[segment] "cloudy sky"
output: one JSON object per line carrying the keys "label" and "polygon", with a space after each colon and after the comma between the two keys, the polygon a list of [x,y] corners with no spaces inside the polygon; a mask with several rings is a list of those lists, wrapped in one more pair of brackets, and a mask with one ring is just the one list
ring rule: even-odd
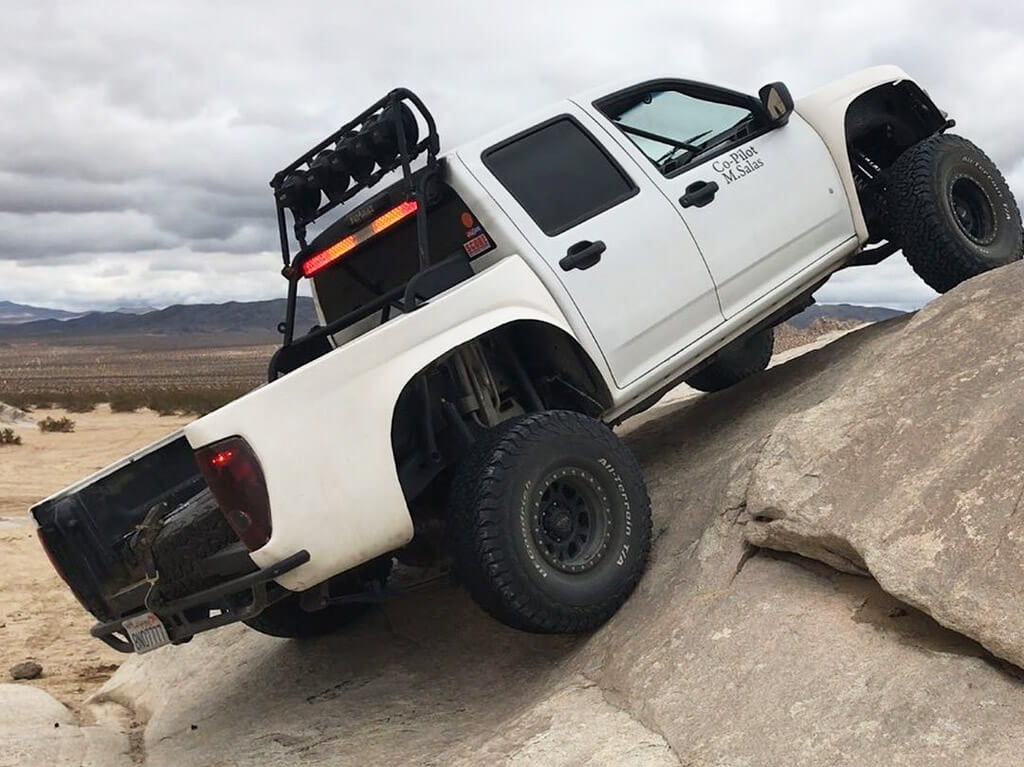
{"label": "cloudy sky", "polygon": [[[830,8],[819,0],[720,0],[706,4],[651,0],[568,2],[495,2],[436,0],[373,2],[243,2],[178,0],[163,2],[5,2],[3,43],[0,53],[0,299],[75,309],[273,297],[283,294],[269,180],[273,172],[391,87],[404,84],[419,92],[438,118],[443,146],[450,146],[553,100],[636,71],[661,70],[754,91],[767,80],[785,80],[797,96],[857,68],[882,63],[902,64],[1004,170],[1019,200],[1024,197],[1024,101],[1020,89],[1024,60],[1024,8],[1005,0],[862,0]],[[901,260],[892,259],[878,267],[844,272],[819,293],[819,299],[911,307],[930,296]]]}

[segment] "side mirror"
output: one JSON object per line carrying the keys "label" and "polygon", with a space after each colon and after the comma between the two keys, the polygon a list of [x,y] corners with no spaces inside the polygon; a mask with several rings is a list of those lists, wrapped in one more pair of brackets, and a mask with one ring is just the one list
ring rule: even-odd
{"label": "side mirror", "polygon": [[759,98],[765,110],[769,123],[774,126],[780,127],[786,124],[794,108],[794,102],[787,86],[781,82],[775,82],[763,86],[759,91]]}

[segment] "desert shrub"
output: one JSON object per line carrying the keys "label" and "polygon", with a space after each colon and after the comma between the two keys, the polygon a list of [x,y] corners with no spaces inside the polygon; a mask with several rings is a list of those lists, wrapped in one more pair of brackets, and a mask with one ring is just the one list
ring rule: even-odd
{"label": "desert shrub", "polygon": [[66,395],[57,403],[70,413],[85,413],[94,411],[98,403],[103,398],[93,393],[75,393]]}
{"label": "desert shrub", "polygon": [[72,413],[92,411],[99,402],[108,402],[113,412],[124,413],[132,412],[146,407],[162,415],[204,415],[236,399],[252,389],[252,385],[238,384],[219,386],[182,384],[165,386],[151,384],[72,392],[40,391],[4,394],[1,399],[8,404],[25,410],[40,409],[63,409]]}
{"label": "desert shrub", "polygon": [[79,413],[92,412],[100,401],[104,401],[105,397],[102,392],[90,390],[78,391],[39,391],[27,393],[5,394],[4,402],[27,411],[34,409],[63,409],[73,413]]}
{"label": "desert shrub", "polygon": [[0,431],[0,445],[20,445],[22,442],[21,437],[14,432],[12,428],[2,428]]}
{"label": "desert shrub", "polygon": [[143,399],[138,393],[121,391],[111,394],[109,398],[109,402],[112,412],[124,413],[133,412],[144,405]]}
{"label": "desert shrub", "polygon": [[58,418],[46,417],[38,423],[39,429],[44,432],[52,432],[69,433],[74,431],[75,423],[72,419],[65,417]]}
{"label": "desert shrub", "polygon": [[40,392],[26,393],[8,393],[4,392],[3,401],[7,404],[26,411],[30,411],[35,408],[49,408],[53,406],[52,394]]}
{"label": "desert shrub", "polygon": [[145,403],[147,407],[164,416],[182,414],[204,415],[236,399],[249,390],[249,387],[212,387],[210,388],[168,389],[150,392]]}

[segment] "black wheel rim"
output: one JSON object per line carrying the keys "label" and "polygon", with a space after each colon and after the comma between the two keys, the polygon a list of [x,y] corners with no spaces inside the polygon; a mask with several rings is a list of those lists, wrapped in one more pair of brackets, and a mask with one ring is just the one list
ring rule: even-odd
{"label": "black wheel rim", "polygon": [[989,197],[978,183],[967,177],[960,177],[953,182],[949,190],[950,202],[954,218],[961,230],[967,238],[979,245],[989,245],[996,237],[996,216]]}
{"label": "black wheel rim", "polygon": [[576,575],[590,570],[600,562],[607,549],[611,533],[611,506],[608,496],[594,474],[582,468],[569,466],[557,469],[547,474],[538,485],[534,499],[531,529],[534,544],[543,559],[556,570]]}

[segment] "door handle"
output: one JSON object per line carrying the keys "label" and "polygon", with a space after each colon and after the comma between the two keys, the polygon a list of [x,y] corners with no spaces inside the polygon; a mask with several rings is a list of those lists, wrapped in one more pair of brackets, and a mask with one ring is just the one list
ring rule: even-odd
{"label": "door handle", "polygon": [[559,262],[560,267],[567,272],[574,269],[586,270],[597,264],[601,260],[601,255],[606,249],[605,243],[599,240],[593,242],[585,240],[574,244],[568,248],[567,253]]}
{"label": "door handle", "polygon": [[703,207],[713,201],[719,187],[716,182],[697,181],[687,186],[684,195],[679,198],[680,207]]}

